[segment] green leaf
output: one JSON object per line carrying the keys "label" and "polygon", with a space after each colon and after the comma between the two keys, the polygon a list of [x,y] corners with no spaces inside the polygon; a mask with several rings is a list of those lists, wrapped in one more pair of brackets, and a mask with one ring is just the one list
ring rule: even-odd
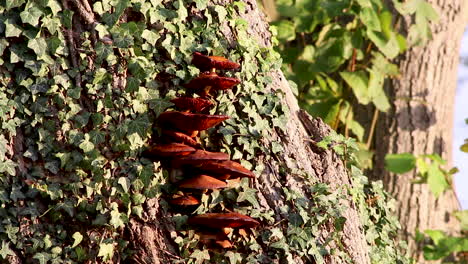
{"label": "green leaf", "polygon": [[427,178],[427,183],[429,186],[429,188],[436,198],[437,198],[446,190],[450,187],[445,177],[445,174],[442,172],[437,163],[433,162],[429,167],[429,168],[427,172],[428,177]]}
{"label": "green leaf", "polygon": [[38,26],[39,20],[39,19],[43,14],[41,10],[37,7],[36,6],[32,6],[26,10],[22,11],[20,14],[21,19],[23,23],[27,23],[33,26]]}
{"label": "green leaf", "polygon": [[47,43],[45,39],[43,38],[36,38],[29,40],[29,41],[27,46],[33,50],[36,54],[37,56],[41,56],[45,54],[46,54],[47,48]]}
{"label": "green leaf", "polygon": [[386,162],[385,168],[389,171],[395,173],[402,174],[407,172],[415,168],[416,164],[416,157],[410,153],[403,153],[399,154],[387,154],[385,157],[385,164]]}
{"label": "green leaf", "polygon": [[115,228],[124,227],[124,221],[122,220],[122,216],[118,209],[117,203],[113,202],[113,209],[110,214],[111,216],[109,223],[110,224]]}
{"label": "green leaf", "polygon": [[9,19],[4,22],[5,24],[5,37],[18,37],[20,36],[22,32],[22,28],[11,20],[12,19]]}
{"label": "green leaf", "polygon": [[283,42],[287,41],[291,41],[295,39],[296,35],[294,23],[290,21],[286,20],[281,20],[281,21],[273,23],[278,33],[277,37],[278,39],[279,40]]}
{"label": "green leaf", "polygon": [[102,243],[98,246],[100,246],[98,254],[98,257],[103,257],[103,260],[106,261],[112,259],[114,252],[114,247],[113,243]]}
{"label": "green leaf", "polygon": [[386,112],[390,108],[390,104],[388,99],[385,93],[383,85],[384,85],[384,79],[385,77],[380,72],[374,71],[370,71],[369,88],[369,96],[376,107],[379,111]]}
{"label": "green leaf", "polygon": [[106,13],[103,16],[103,21],[110,27],[114,26],[120,18],[123,13],[124,13],[125,9],[129,6],[130,2],[130,0],[116,0],[117,4],[115,5],[115,9],[113,13],[112,14]]}
{"label": "green leaf", "polygon": [[72,246],[72,248],[73,248],[80,244],[83,238],[83,234],[82,236],[80,232],[75,232],[72,236],[74,240],[74,242]]}
{"label": "green leaf", "polygon": [[364,25],[366,25],[369,30],[376,31],[380,32],[382,30],[381,27],[379,17],[376,12],[372,7],[365,7],[361,9],[359,16]]}
{"label": "green leaf", "polygon": [[47,264],[47,263],[51,258],[50,254],[48,253],[43,252],[40,252],[36,253],[33,257],[33,259],[37,259],[38,260],[40,264]]}
{"label": "green leaf", "polygon": [[79,145],[80,148],[86,153],[91,152],[95,148],[93,143],[90,140],[89,142],[90,137],[89,134],[85,134],[85,138],[83,139]]}
{"label": "green leaf", "polygon": [[61,4],[59,4],[57,0],[47,0],[47,8],[48,6],[51,10],[54,16],[56,16],[59,12],[60,11],[62,10]]}
{"label": "green leaf", "polygon": [[468,210],[461,210],[463,211],[458,211],[454,213],[455,217],[460,221],[461,229],[465,231],[468,231]]}
{"label": "green leaf", "polygon": [[0,161],[0,172],[5,172],[12,176],[15,176],[16,174],[16,163],[11,160],[7,159],[6,160]]}
{"label": "green leaf", "polygon": [[150,108],[153,109],[157,117],[169,107],[175,105],[169,101],[165,99],[152,99],[154,100],[150,100],[149,105],[150,103]]}
{"label": "green leaf", "polygon": [[241,254],[237,252],[229,251],[224,254],[224,255],[229,258],[229,263],[232,264],[242,263],[243,258]]}
{"label": "green leaf", "polygon": [[194,263],[204,263],[204,260],[210,260],[210,255],[208,251],[208,250],[205,249],[202,251],[198,249],[195,249],[193,253],[190,256],[190,258],[193,258],[197,261]]}
{"label": "green leaf", "polygon": [[251,203],[254,207],[255,208],[259,208],[260,206],[257,200],[256,195],[256,189],[250,188],[246,188],[244,191],[240,192],[237,198],[236,202],[239,203],[245,201],[247,201]]}
{"label": "green leaf", "polygon": [[464,144],[460,147],[461,152],[462,151],[468,153],[468,142]]}
{"label": "green leaf", "polygon": [[1,134],[0,137],[0,162],[2,162],[5,158],[5,154],[7,150],[8,142],[3,134]]}
{"label": "green leaf", "polygon": [[388,59],[393,59],[399,54],[400,50],[400,45],[395,35],[393,35],[389,38],[385,37],[386,36],[382,33],[373,31],[369,31],[368,30],[367,35],[369,38]]}
{"label": "green leaf", "polygon": [[130,181],[128,177],[120,177],[118,180],[118,182],[122,187],[125,193],[129,193],[128,192],[130,185]]}
{"label": "green leaf", "polygon": [[426,233],[433,241],[435,245],[438,245],[440,241],[444,238],[445,238],[445,235],[443,231],[439,230],[425,230],[424,233]]}
{"label": "green leaf", "polygon": [[152,30],[144,29],[146,30],[143,30],[141,37],[147,41],[150,44],[154,46],[159,38],[160,38],[160,35]]}
{"label": "green leaf", "polygon": [[27,1],[25,0],[7,0],[9,1],[5,1],[6,5],[6,9],[8,10],[13,8],[18,7],[22,5]]}
{"label": "green leaf", "polygon": [[7,242],[4,240],[2,240],[2,245],[0,249],[0,254],[1,258],[5,259],[9,256],[13,256],[15,255],[14,251],[12,251],[9,247],[9,243],[11,242]]}
{"label": "green leaf", "polygon": [[224,6],[216,5],[214,9],[217,12],[219,21],[220,23],[224,22],[225,18],[227,14],[226,8]]}
{"label": "green leaf", "polygon": [[352,89],[354,93],[355,96],[360,104],[367,105],[370,101],[370,97],[368,89],[368,85],[369,81],[367,75],[364,71],[358,71],[354,72],[340,72],[340,75],[345,81]]}

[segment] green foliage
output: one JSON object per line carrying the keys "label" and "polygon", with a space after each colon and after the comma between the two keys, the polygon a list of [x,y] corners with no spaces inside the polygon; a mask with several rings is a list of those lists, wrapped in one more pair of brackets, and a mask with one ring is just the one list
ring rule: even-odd
{"label": "green foliage", "polygon": [[[300,105],[312,115],[320,117],[338,131],[348,135],[350,131],[359,141],[363,142],[364,130],[355,119],[356,106],[372,104],[378,111],[387,112],[390,107],[390,100],[384,90],[385,81],[389,78],[397,77],[399,73],[397,66],[390,61],[412,46],[422,43],[430,38],[429,22],[437,20],[437,15],[433,8],[424,0],[399,1],[361,0],[357,1],[313,0],[298,1],[288,0],[276,0],[279,18],[271,23],[277,33],[278,44],[277,48],[283,59],[282,69],[288,79],[294,81],[298,88],[298,97]],[[394,25],[398,25],[403,15],[414,15],[415,23],[408,25],[410,29],[407,36],[401,35]],[[360,149],[368,149],[369,146],[360,145]],[[391,14],[390,9],[397,10],[397,14]]]}
{"label": "green foliage", "polygon": [[[246,32],[246,21],[238,18],[237,13],[246,11],[243,2],[235,2],[228,6],[208,5],[207,1],[152,1],[104,0],[94,1],[92,8],[100,19],[93,32],[81,31],[73,36],[75,52],[70,47],[69,38],[80,14],[64,8],[55,0],[33,1],[0,1],[0,222],[0,261],[13,254],[42,263],[128,260],[132,254],[123,231],[131,218],[146,218],[145,200],[159,198],[162,209],[178,229],[171,234],[179,247],[180,255],[186,263],[214,262],[218,263],[267,262],[273,258],[289,261],[294,253],[308,261],[319,261],[329,254],[337,255],[350,262],[345,249],[330,252],[326,250],[327,244],[336,243],[339,247],[344,220],[342,202],[345,191],[353,192],[365,215],[369,243],[373,249],[373,259],[392,264],[402,258],[391,239],[397,225],[389,217],[384,198],[372,207],[363,207],[368,195],[386,196],[377,186],[354,190],[348,186],[332,192],[325,185],[314,182],[310,175],[305,195],[289,188],[281,190],[288,199],[281,210],[288,221],[275,223],[273,213],[261,208],[254,189],[245,181],[224,190],[204,195],[197,213],[223,209],[234,204],[236,211],[247,213],[271,226],[242,238],[234,237],[239,250],[232,250],[219,254],[199,245],[196,233],[183,228],[187,217],[171,211],[163,199],[173,191],[161,163],[138,157],[158,131],[152,125],[159,114],[171,108],[170,99],[186,92],[179,85],[188,81],[200,72],[189,63],[193,51],[202,51],[242,61],[242,71],[229,74],[243,80],[239,88],[217,95],[216,113],[232,116],[224,125],[201,136],[206,149],[227,151],[233,159],[241,159],[244,166],[259,174],[265,169],[257,157],[281,155],[281,145],[275,142],[268,146],[261,143],[275,130],[283,133],[289,110],[281,103],[281,92],[270,92],[265,88],[272,82],[267,73],[281,66],[279,55],[270,49],[259,46]],[[342,47],[344,40],[338,38],[331,44],[321,43],[321,48],[308,47],[302,56],[330,56]],[[229,49],[223,33],[219,31],[221,22],[226,22],[238,38],[238,43]],[[318,75],[322,82],[339,94],[342,87],[331,79]],[[336,55],[327,63],[319,62],[331,69],[344,59]],[[320,234],[321,227],[332,224],[336,232]],[[365,10],[366,23],[372,24],[373,14]],[[346,156],[352,146],[340,143]],[[341,6],[330,2],[327,10],[332,11]],[[186,18],[196,10],[198,16]],[[285,233],[274,224],[284,227]]]}
{"label": "green foliage", "polygon": [[450,183],[451,183],[452,175],[459,171],[455,167],[448,171],[447,171],[441,167],[447,162],[441,158],[438,154],[414,156],[413,154],[407,153],[403,153],[399,154],[387,154],[385,158],[386,165],[386,169],[393,173],[403,174],[417,168],[417,178],[413,183],[424,183],[428,184],[430,190],[437,199],[444,191],[452,189]]}
{"label": "green foliage", "polygon": [[[443,232],[439,230],[425,230],[423,233],[429,237],[424,237],[430,239],[432,243],[423,247],[424,258],[427,260],[440,260],[445,258],[453,254],[464,252],[468,252],[468,237],[456,237],[447,235]],[[461,258],[451,262],[443,262],[446,263],[467,263]],[[466,219],[463,220],[466,221]]]}
{"label": "green foliage", "polygon": [[407,247],[405,242],[396,239],[400,224],[397,218],[394,214],[395,210],[395,201],[383,188],[382,181],[370,182],[359,167],[359,160],[357,156],[359,153],[358,146],[355,139],[350,139],[333,131],[316,145],[325,149],[331,148],[337,153],[342,156],[347,166],[349,175],[354,185],[348,187],[348,192],[353,197],[353,201],[357,207],[365,230],[366,239],[370,249],[371,263],[411,263],[409,256],[402,254]]}

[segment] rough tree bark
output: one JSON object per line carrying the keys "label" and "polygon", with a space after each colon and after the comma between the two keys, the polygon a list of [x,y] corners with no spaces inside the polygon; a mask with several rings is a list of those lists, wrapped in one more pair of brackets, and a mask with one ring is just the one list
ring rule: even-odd
{"label": "rough tree bark", "polygon": [[409,242],[411,252],[419,264],[424,262],[422,255],[416,251],[418,247],[414,240],[415,230],[440,229],[453,232],[457,227],[454,218],[449,215],[460,207],[453,191],[449,191],[436,200],[429,190],[427,185],[412,183],[416,176],[416,172],[410,172],[404,175],[397,175],[387,172],[384,168],[384,159],[386,153],[401,153],[408,152],[416,155],[437,153],[451,163],[453,116],[460,42],[465,23],[464,18],[464,8],[461,1],[455,0],[431,0],[430,2],[439,14],[440,21],[432,27],[433,39],[421,47],[416,47],[404,53],[397,62],[401,71],[401,78],[392,80],[388,89],[393,106],[391,111],[379,117],[375,135],[375,160],[374,177],[383,180],[385,188],[397,199],[398,216],[402,225],[401,238]]}
{"label": "rough tree bark", "polygon": [[[290,168],[298,168],[311,175],[321,182],[327,183],[334,189],[341,185],[352,185],[352,184],[339,157],[331,151],[321,150],[309,142],[320,141],[331,129],[320,120],[312,118],[307,114],[299,109],[297,101],[281,71],[270,72],[273,82],[269,88],[273,90],[281,90],[284,94],[283,103],[288,105],[290,111],[289,120],[287,126],[288,135],[282,135],[274,134],[268,141],[282,142],[285,152],[281,160],[273,160],[266,157],[261,158],[267,169],[254,181],[254,186],[258,191],[260,205],[273,210],[277,221],[287,218],[278,210],[285,202],[285,197],[282,191],[282,187],[288,187],[304,193],[302,189],[304,179],[296,175],[280,175],[280,164],[285,165]],[[177,259],[177,252],[171,241],[170,232],[175,229],[162,213],[159,207],[158,201],[153,199],[146,203],[148,217],[147,221],[132,220],[128,231],[139,260],[144,263],[168,263],[173,259]],[[346,221],[343,233],[343,245],[355,263],[365,264],[370,262],[369,251],[356,208],[350,196],[347,202],[348,209],[345,213]],[[248,33],[260,43],[265,46],[270,46],[270,33],[263,14],[259,10],[255,0],[246,0],[247,7],[243,16],[249,23]],[[326,263],[345,263],[338,257],[327,257]],[[227,25],[223,30],[230,41],[236,42]],[[295,256],[295,263],[305,263],[299,256]],[[272,260],[268,263],[279,263],[279,260]],[[325,230],[323,235],[332,230]]]}

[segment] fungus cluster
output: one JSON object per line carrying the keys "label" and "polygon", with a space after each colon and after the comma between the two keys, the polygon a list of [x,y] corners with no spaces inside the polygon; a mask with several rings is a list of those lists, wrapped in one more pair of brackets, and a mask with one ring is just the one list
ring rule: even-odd
{"label": "fungus cluster", "polygon": [[[221,123],[230,117],[222,115],[211,115],[204,113],[215,104],[209,99],[214,91],[227,90],[240,83],[239,79],[219,76],[215,70],[236,70],[240,65],[225,58],[214,56],[206,56],[196,51],[193,55],[192,64],[204,72],[183,86],[201,97],[196,98],[184,96],[170,100],[178,111],[167,111],[160,114],[157,121],[162,130],[160,144],[152,146],[142,154],[152,160],[166,160],[171,168],[171,180],[179,187],[179,192],[171,197],[169,201],[170,204],[189,208],[200,204],[200,196],[205,192],[210,190],[227,188],[226,180],[245,177],[254,178],[254,173],[244,167],[240,163],[230,160],[228,154],[220,152],[212,152],[204,150],[198,140],[199,131],[206,130]],[[233,246],[228,236],[232,229],[238,229],[239,234],[246,234],[245,229],[256,227],[260,223],[248,216],[233,212],[225,213],[208,213],[189,217],[188,224],[200,231],[201,241],[209,246],[216,246],[224,248],[229,248]],[[181,175],[184,179],[178,179]]]}

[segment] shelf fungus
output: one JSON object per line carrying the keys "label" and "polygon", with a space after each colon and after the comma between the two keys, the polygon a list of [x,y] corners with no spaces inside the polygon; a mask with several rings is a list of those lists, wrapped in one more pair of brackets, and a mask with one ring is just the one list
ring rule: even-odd
{"label": "shelf fungus", "polygon": [[221,229],[226,227],[235,228],[253,228],[261,224],[256,220],[248,216],[238,213],[232,212],[230,213],[208,213],[200,215],[189,217],[188,222],[191,225],[195,225],[204,226],[204,227]]}
{"label": "shelf fungus", "polygon": [[200,144],[193,138],[181,132],[170,130],[163,130],[162,133],[162,135],[170,140],[174,141],[178,143],[182,143],[195,148],[200,147]]}
{"label": "shelf fungus", "polygon": [[255,178],[255,174],[251,171],[247,169],[240,164],[234,161],[228,160],[223,161],[208,161],[201,163],[198,167],[200,170],[212,173],[218,175],[222,175],[225,179],[225,175],[229,175],[229,178],[246,177]]}
{"label": "shelf fungus", "polygon": [[[238,69],[240,65],[223,57],[213,56],[207,56],[195,51],[191,62],[203,72],[198,77],[183,85],[201,96],[197,98],[182,96],[170,100],[178,111],[168,111],[161,113],[157,119],[158,124],[162,131],[161,138],[157,139],[160,144],[151,147],[142,154],[151,159],[167,158],[171,162],[162,162],[162,164],[171,164],[168,169],[170,182],[175,184],[179,188],[184,190],[170,196],[168,200],[170,204],[182,211],[192,210],[194,206],[201,204],[198,195],[207,190],[221,189],[233,185],[243,177],[255,178],[255,174],[237,162],[229,160],[229,154],[221,152],[212,152],[204,150],[196,137],[199,131],[203,131],[218,125],[230,117],[225,115],[214,115],[202,114],[214,105],[213,100],[203,99],[216,91],[232,89],[236,85],[240,83],[239,79],[221,76],[216,73],[217,69],[221,71]],[[192,226],[198,226],[197,230],[201,232],[200,239],[207,247],[219,247],[226,249],[235,247],[232,238],[238,239],[237,234],[247,239],[248,235],[245,229],[259,226],[259,222],[249,216],[233,212],[228,213],[209,213],[188,217],[188,224]],[[191,170],[195,170],[194,177],[188,178],[181,178]]]}
{"label": "shelf fungus", "polygon": [[211,107],[214,104],[209,100],[208,100],[201,98],[181,97],[177,97],[179,98],[172,99],[171,101],[175,106],[181,110],[185,111],[196,112],[201,112],[206,109]]}
{"label": "shelf fungus", "polygon": [[188,155],[191,153],[195,153],[196,149],[190,146],[184,144],[176,143],[172,143],[168,144],[162,144],[150,147],[150,148],[143,153],[143,156],[150,158],[172,157],[183,156]]}
{"label": "shelf fungus", "polygon": [[183,85],[186,88],[194,90],[199,95],[204,97],[209,95],[212,90],[226,90],[230,89],[241,82],[237,78],[225,77],[217,75],[215,72],[207,72],[199,75],[197,78],[193,79],[188,83]]}
{"label": "shelf fungus", "polygon": [[215,71],[216,69],[227,70],[234,70],[239,68],[240,66],[238,63],[231,61],[226,58],[218,56],[211,56],[203,55],[202,53],[198,52],[194,52],[193,55],[192,64],[194,65],[201,70],[208,70]]}
{"label": "shelf fungus", "polygon": [[201,150],[196,150],[196,151],[188,155],[180,157],[173,159],[173,164],[176,165],[193,165],[202,164],[203,162],[212,161],[220,161],[227,160],[229,159],[229,155],[225,153],[219,152],[212,152]]}
{"label": "shelf fungus", "polygon": [[180,181],[178,185],[180,188],[193,189],[203,190],[212,189],[219,189],[226,188],[227,186],[226,182],[222,181],[210,176],[206,175],[199,175],[194,177]]}
{"label": "shelf fungus", "polygon": [[190,133],[197,131],[205,130],[209,128],[213,127],[219,124],[223,121],[229,119],[229,116],[221,115],[210,115],[190,113],[175,111],[169,111],[159,114],[158,121],[163,128],[166,127],[174,128],[180,130]]}
{"label": "shelf fungus", "polygon": [[170,204],[182,206],[191,206],[200,204],[200,201],[196,198],[194,196],[188,195],[181,195],[183,196],[176,197],[170,200],[169,201]]}

